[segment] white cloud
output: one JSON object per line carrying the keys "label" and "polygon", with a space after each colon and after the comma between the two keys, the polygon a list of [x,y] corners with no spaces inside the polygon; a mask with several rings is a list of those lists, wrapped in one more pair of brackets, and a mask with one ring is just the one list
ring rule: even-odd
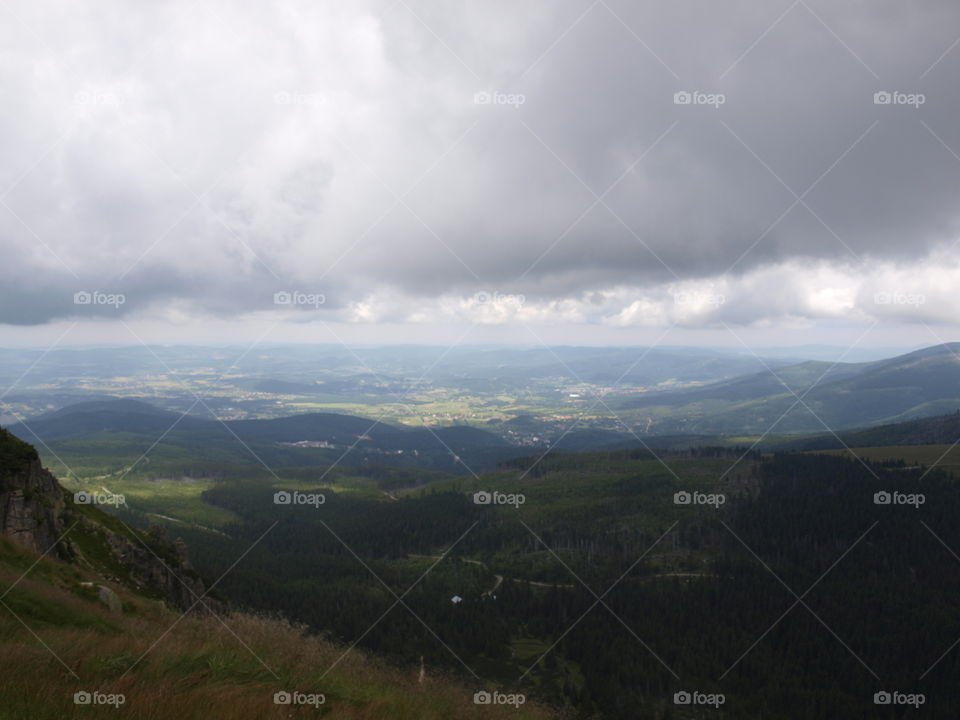
{"label": "white cloud", "polygon": [[[949,54],[920,82],[917,78],[951,45],[960,7],[944,1],[908,8],[892,1],[819,7],[823,17],[892,88],[923,91],[929,100],[921,109],[873,105],[874,79],[857,58],[798,5],[732,69],[731,65],[761,34],[769,7],[756,1],[706,7],[696,23],[677,5],[609,1],[577,20],[584,8],[552,3],[288,2],[278,6],[175,2],[156,6],[114,2],[89,7],[41,0],[16,9],[0,30],[0,88],[9,111],[0,118],[0,194],[10,187],[0,211],[0,323],[39,324],[77,314],[71,294],[83,288],[126,293],[125,317],[188,326],[191,321],[273,319],[302,326],[315,319],[364,325],[474,323],[490,328],[530,325],[612,328],[794,326],[828,321],[951,322],[956,316],[957,262],[939,246],[960,233],[955,197],[956,160],[940,142],[960,148],[956,125],[959,53]],[[323,309],[285,311],[272,306],[272,293],[286,288],[326,294]],[[674,106],[672,93],[687,87],[727,93],[723,109]],[[474,104],[478,90],[524,95],[522,106]],[[786,214],[785,210],[818,178],[818,185]],[[866,260],[866,268],[851,263],[847,246]],[[619,20],[647,40],[658,61]],[[480,303],[483,291],[500,299]]]}

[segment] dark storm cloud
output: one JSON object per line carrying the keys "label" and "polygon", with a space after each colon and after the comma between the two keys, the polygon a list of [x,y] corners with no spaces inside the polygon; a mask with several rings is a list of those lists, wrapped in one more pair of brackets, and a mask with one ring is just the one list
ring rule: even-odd
{"label": "dark storm cloud", "polygon": [[[727,279],[786,263],[832,262],[857,276],[884,262],[916,262],[958,238],[960,71],[960,7],[956,3],[702,2],[611,2],[590,3],[374,3],[344,7],[294,3],[263,10],[223,4],[210,11],[175,4],[160,12],[118,4],[112,16],[42,2],[3,28],[4,60],[0,80],[10,111],[0,119],[0,144],[8,160],[0,177],[0,246],[12,261],[0,267],[2,322],[29,324],[69,315],[110,315],[106,308],[73,304],[73,293],[83,290],[125,294],[126,302],[111,312],[159,310],[226,315],[273,309],[274,292],[324,293],[324,311],[336,311],[380,292],[422,299],[495,288],[545,302],[626,286],[649,288],[713,277]],[[789,290],[776,305],[784,314],[809,312],[803,293]],[[740,300],[726,306],[743,323],[762,309],[762,304]],[[24,26],[44,37],[43,44],[25,37]]]}

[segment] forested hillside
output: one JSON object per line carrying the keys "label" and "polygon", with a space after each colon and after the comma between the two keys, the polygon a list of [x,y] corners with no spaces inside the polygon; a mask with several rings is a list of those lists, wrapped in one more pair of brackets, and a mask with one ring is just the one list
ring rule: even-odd
{"label": "forested hillside", "polygon": [[[274,484],[222,483],[205,494],[206,501],[231,510],[240,520],[224,528],[226,536],[187,531],[197,565],[214,576],[263,533],[263,541],[222,581],[222,592],[243,607],[277,609],[321,633],[410,664],[423,654],[430,664],[571,709],[580,717],[627,718],[693,717],[710,709],[677,707],[673,694],[685,690],[724,695],[726,716],[775,718],[898,717],[899,709],[874,706],[873,694],[884,689],[924,693],[926,716],[948,718],[960,697],[952,679],[960,669],[960,653],[945,652],[960,634],[956,598],[960,596],[960,566],[948,548],[960,548],[960,490],[945,474],[818,455],[783,454],[767,457],[719,448],[669,452],[621,451],[517,460],[477,480],[439,480],[390,500],[327,491],[319,506],[279,507],[273,503]],[[507,504],[477,504],[473,494],[487,490]],[[677,492],[688,492],[709,504],[677,504]],[[893,505],[875,504],[875,492],[895,492]],[[921,494],[923,503],[896,504]]]}

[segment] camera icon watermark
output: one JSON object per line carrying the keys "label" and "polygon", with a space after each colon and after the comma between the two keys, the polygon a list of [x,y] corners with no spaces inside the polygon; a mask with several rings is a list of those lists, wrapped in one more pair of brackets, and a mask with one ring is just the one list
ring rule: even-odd
{"label": "camera icon watermark", "polygon": [[873,699],[875,705],[887,705],[910,706],[917,709],[926,702],[925,694],[919,693],[906,693],[898,691],[879,691],[874,694]]}
{"label": "camera icon watermark", "polygon": [[898,91],[879,91],[874,93],[873,99],[874,105],[904,105],[918,108],[926,103],[926,96],[921,93],[906,93]]}
{"label": "camera icon watermark", "polygon": [[709,494],[696,491],[691,492],[687,491],[679,491],[673,495],[673,501],[675,505],[706,505],[711,506],[717,509],[726,502],[726,498],[724,494],[720,493],[715,493]]}
{"label": "camera icon watermark", "polygon": [[97,691],[79,691],[74,693],[73,698],[74,705],[112,706],[116,709],[125,703],[126,699],[124,694],[120,693],[104,693]]}
{"label": "camera icon watermark", "polygon": [[494,306],[518,308],[522,306],[525,302],[525,296],[522,294],[510,294],[493,291],[482,290],[474,294],[473,298],[473,302],[478,305],[485,306]]}
{"label": "camera icon watermark", "polygon": [[726,103],[726,96],[721,93],[707,93],[699,91],[692,91],[682,90],[674,93],[672,102],[676,105],[702,105],[711,106],[717,109]]}
{"label": "camera icon watermark", "polygon": [[918,307],[926,303],[926,298],[923,294],[909,293],[905,293],[897,291],[882,291],[874,294],[874,303],[878,305],[887,305],[910,306]]}
{"label": "camera icon watermark", "polygon": [[82,90],[75,93],[73,99],[74,105],[85,106],[99,106],[118,107],[123,104],[123,98],[116,93],[110,91],[98,90]]}
{"label": "camera icon watermark", "polygon": [[97,291],[88,291],[82,290],[74,293],[72,302],[76,305],[111,306],[117,309],[126,302],[126,298],[124,294],[120,293],[108,293]]}
{"label": "camera icon watermark", "polygon": [[726,297],[722,294],[716,293],[694,292],[680,291],[673,294],[673,299],[675,304],[681,306],[708,307],[717,308],[723,305],[726,301]]}
{"label": "camera icon watermark", "polygon": [[281,490],[274,493],[273,499],[274,505],[307,506],[311,506],[318,509],[320,505],[325,504],[325,495],[321,493],[305,493],[297,491],[291,491]]}
{"label": "camera icon watermark", "polygon": [[298,291],[290,291],[282,290],[274,293],[273,300],[274,304],[280,306],[302,306],[313,307],[317,309],[326,302],[325,294],[319,293],[309,293]]}
{"label": "camera icon watermark", "polygon": [[326,702],[325,694],[319,693],[306,693],[295,691],[280,691],[273,694],[273,701],[275,705],[299,705],[312,706],[317,709]]}
{"label": "camera icon watermark", "polygon": [[521,693],[504,693],[497,691],[488,691],[482,690],[475,693],[473,697],[473,701],[475,705],[506,705],[518,708],[526,702],[526,696]]}
{"label": "camera icon watermark", "polygon": [[513,493],[509,494],[496,491],[479,491],[473,494],[473,501],[475,505],[510,505],[517,509],[526,502],[525,494],[517,493]]}
{"label": "camera icon watermark", "polygon": [[310,93],[283,91],[277,91],[273,97],[273,102],[278,105],[315,107],[323,104],[323,97],[317,93]]}
{"label": "camera icon watermark", "polygon": [[710,706],[717,708],[726,703],[725,695],[721,693],[704,693],[696,690],[692,691],[681,690],[673,694],[673,700],[674,704],[688,706],[692,705],[705,706]]}
{"label": "camera icon watermark", "polygon": [[925,503],[925,495],[921,493],[904,493],[897,491],[877,491],[872,498],[875,505],[884,505],[911,506],[917,509]]}
{"label": "camera icon watermark", "polygon": [[126,506],[125,495],[106,492],[97,492],[79,491],[74,494],[74,503],[82,505],[101,505],[106,506],[110,505],[118,507],[121,505]]}
{"label": "camera icon watermark", "polygon": [[526,102],[526,96],[518,93],[505,93],[497,91],[479,91],[474,94],[474,104],[479,105],[499,105],[510,106],[517,109]]}

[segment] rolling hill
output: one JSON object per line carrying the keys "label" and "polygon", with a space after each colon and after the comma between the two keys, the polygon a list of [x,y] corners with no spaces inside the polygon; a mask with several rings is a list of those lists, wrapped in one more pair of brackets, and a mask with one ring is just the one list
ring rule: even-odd
{"label": "rolling hill", "polygon": [[618,407],[653,419],[651,433],[683,432],[711,434],[761,433],[773,427],[773,432],[822,432],[828,428],[839,430],[940,414],[960,407],[960,344],[954,343],[928,348],[894,358],[866,363],[828,363],[812,361],[744,376],[685,391],[646,394],[621,398]]}
{"label": "rolling hill", "polygon": [[10,431],[40,447],[43,453],[72,466],[70,458],[78,453],[87,459],[96,455],[108,455],[115,461],[132,463],[162,436],[163,442],[153,457],[162,460],[165,455],[186,465],[221,467],[239,462],[249,464],[265,463],[276,467],[329,465],[349,451],[351,465],[369,463],[401,467],[413,467],[462,473],[494,466],[498,461],[517,454],[515,448],[495,434],[467,426],[427,428],[400,427],[372,419],[335,413],[312,413],[262,420],[229,420],[221,422],[211,416],[183,415],[128,398],[77,403],[9,427]]}
{"label": "rolling hill", "polygon": [[781,438],[774,439],[766,448],[781,450],[834,450],[846,447],[875,447],[937,445],[950,445],[960,441],[960,410],[953,413],[837,433],[837,435],[825,433],[793,439]]}

